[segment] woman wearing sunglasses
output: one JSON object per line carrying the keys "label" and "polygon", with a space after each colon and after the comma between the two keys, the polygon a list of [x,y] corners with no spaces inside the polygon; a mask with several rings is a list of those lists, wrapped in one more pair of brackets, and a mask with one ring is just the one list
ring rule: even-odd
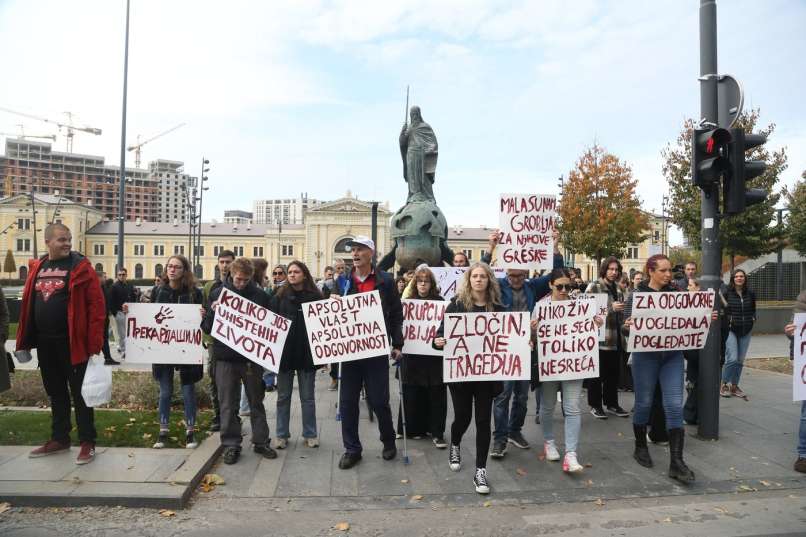
{"label": "woman wearing sunglasses", "polygon": [[[669,439],[670,463],[668,476],[683,483],[689,483],[695,480],[694,472],[689,469],[683,460],[683,453],[685,432],[683,427],[684,359],[682,351],[632,352],[632,368],[635,396],[633,423],[635,438],[634,458],[642,466],[650,468],[654,465],[647,446],[647,425],[649,421],[656,384],[661,383],[662,399]],[[678,288],[672,284],[672,266],[669,258],[661,254],[650,256],[646,263],[645,278],[637,287],[636,292],[680,292]],[[629,297],[625,307],[623,332],[628,335],[632,322],[631,314],[634,294]],[[716,317],[715,311],[711,318]]]}
{"label": "woman wearing sunglasses", "polygon": [[[583,471],[583,467],[578,460],[577,452],[581,426],[581,415],[580,400],[583,384],[583,379],[557,381],[545,381],[541,383],[542,390],[541,395],[540,414],[544,440],[544,453],[547,461],[560,461],[560,454],[556,444],[553,429],[553,416],[556,403],[558,390],[562,390],[562,405],[564,417],[565,437],[565,455],[562,460],[562,468],[564,472],[575,473]],[[573,274],[566,268],[555,268],[550,275],[549,283],[551,290],[551,301],[566,301],[571,299],[571,291],[578,289],[573,279]],[[594,320],[599,327],[603,324],[603,319],[597,315]],[[533,321],[535,329],[539,321]]]}

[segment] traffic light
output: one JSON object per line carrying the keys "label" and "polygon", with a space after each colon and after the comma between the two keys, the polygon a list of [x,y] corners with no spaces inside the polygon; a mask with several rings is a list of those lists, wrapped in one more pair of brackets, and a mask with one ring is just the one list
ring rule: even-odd
{"label": "traffic light", "polygon": [[756,188],[747,189],[746,182],[764,173],[767,164],[763,161],[745,161],[745,152],[762,145],[767,141],[766,136],[759,134],[745,134],[744,130],[740,128],[730,129],[729,157],[731,165],[731,171],[725,177],[723,184],[723,213],[730,215],[738,214],[744,211],[746,207],[764,201],[768,194],[767,190]]}
{"label": "traffic light", "polygon": [[708,188],[718,182],[721,176],[730,171],[730,162],[728,158],[728,144],[731,139],[731,134],[728,130],[721,128],[713,129],[695,129],[692,138],[692,181],[701,188]]}

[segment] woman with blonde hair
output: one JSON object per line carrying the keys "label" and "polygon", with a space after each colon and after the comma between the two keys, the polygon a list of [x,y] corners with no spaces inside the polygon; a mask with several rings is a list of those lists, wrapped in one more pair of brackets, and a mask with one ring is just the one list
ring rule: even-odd
{"label": "woman with blonde hair", "polygon": [[[452,471],[459,471],[461,467],[460,445],[462,437],[469,427],[472,416],[475,410],[476,438],[476,468],[473,481],[477,493],[488,494],[490,490],[486,469],[486,465],[491,439],[491,422],[493,399],[503,390],[503,383],[499,381],[466,381],[450,383],[449,387],[454,409],[454,420],[451,426],[451,440],[449,454],[449,466]],[[506,308],[502,305],[500,288],[492,270],[487,264],[476,262],[466,271],[458,287],[456,295],[446,309],[444,313],[504,312]],[[437,349],[443,349],[446,344],[443,322],[438,331],[433,346]]]}

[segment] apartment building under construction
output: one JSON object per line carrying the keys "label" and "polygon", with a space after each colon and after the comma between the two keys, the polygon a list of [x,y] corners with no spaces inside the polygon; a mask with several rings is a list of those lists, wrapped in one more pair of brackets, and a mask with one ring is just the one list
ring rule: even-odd
{"label": "apartment building under construction", "polygon": [[[120,168],[105,164],[104,157],[53,151],[50,143],[22,139],[6,138],[5,155],[0,156],[0,177],[3,182],[3,196],[26,194],[32,191],[47,194],[56,193],[75,201],[98,209],[109,219],[118,218]],[[126,168],[126,179],[125,220],[133,221],[139,218],[145,221],[158,222],[187,222],[186,199],[185,189],[196,186],[196,178],[183,173],[183,162],[157,159],[149,163],[147,169]]]}

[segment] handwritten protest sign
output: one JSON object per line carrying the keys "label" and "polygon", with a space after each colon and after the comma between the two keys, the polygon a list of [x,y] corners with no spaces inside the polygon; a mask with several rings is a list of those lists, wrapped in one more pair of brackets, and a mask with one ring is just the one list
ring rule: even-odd
{"label": "handwritten protest sign", "polygon": [[206,354],[202,344],[201,317],[200,306],[191,304],[163,304],[129,303],[126,321],[126,363],[202,365]]}
{"label": "handwritten protest sign", "polygon": [[633,323],[627,339],[627,352],[647,352],[700,349],[704,347],[708,335],[714,303],[714,290],[693,292],[636,292],[633,296],[631,316]]}
{"label": "handwritten protest sign", "polygon": [[211,336],[253,362],[274,373],[278,372],[283,348],[291,325],[291,321],[223,287],[216,306],[214,321]]}
{"label": "handwritten protest sign", "polygon": [[[456,293],[458,286],[468,267],[428,267],[434,275],[441,295],[446,301],[450,301]],[[501,278],[506,276],[506,270],[502,267],[491,267],[496,278]]]}
{"label": "handwritten protest sign", "polygon": [[560,381],[599,377],[599,359],[598,328],[593,317],[599,314],[595,298],[589,297],[562,301],[542,301],[535,304],[534,317],[538,320],[537,337],[537,349],[540,381]]}
{"label": "handwritten protest sign", "polygon": [[[596,301],[596,315],[599,315],[604,320],[606,319],[608,312],[608,297],[607,293],[580,293],[575,299],[592,298]],[[599,341],[605,341],[606,337],[606,323],[603,323],[601,327],[599,327]]]}
{"label": "handwritten protest sign", "polygon": [[437,330],[442,321],[447,302],[436,300],[401,299],[403,310],[403,331],[404,341],[403,352],[407,354],[432,355],[440,356],[444,353],[431,347]]}
{"label": "handwritten protest sign", "polygon": [[501,194],[499,204],[499,223],[500,231],[498,248],[498,258],[502,267],[529,270],[551,270],[553,266],[553,251],[554,247],[553,232],[555,228],[556,212],[556,198],[552,196],[521,194]]}
{"label": "handwritten protest sign", "polygon": [[797,401],[806,400],[806,313],[797,313],[794,317],[795,330],[794,337],[794,353],[793,376],[793,400]]}
{"label": "handwritten protest sign", "polygon": [[529,339],[530,335],[529,312],[474,313],[445,313],[444,336],[446,340],[443,357],[443,380],[447,382],[502,380],[529,380],[531,375]]}
{"label": "handwritten protest sign", "polygon": [[337,298],[305,303],[302,307],[314,365],[350,361],[391,354],[380,298],[378,291],[367,292]]}

